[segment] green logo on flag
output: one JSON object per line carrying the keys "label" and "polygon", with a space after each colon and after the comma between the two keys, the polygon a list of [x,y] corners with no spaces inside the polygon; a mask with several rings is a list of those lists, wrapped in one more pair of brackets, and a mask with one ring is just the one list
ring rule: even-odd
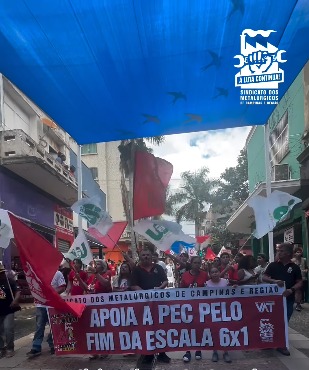
{"label": "green logo on flag", "polygon": [[98,222],[101,218],[101,212],[102,212],[101,208],[100,208],[93,204],[86,204],[80,207],[80,215],[88,221],[90,225],[94,225],[98,223]]}
{"label": "green logo on flag", "polygon": [[274,208],[273,215],[274,219],[278,222],[287,214],[294,203],[295,202],[294,199],[291,199],[288,203],[288,205],[286,206],[281,206],[275,209]]}
{"label": "green logo on flag", "polygon": [[162,239],[169,231],[168,229],[161,225],[155,224],[153,226],[156,232],[155,233],[152,229],[148,229],[145,233],[151,238],[156,241],[158,241]]}
{"label": "green logo on flag", "polygon": [[73,254],[76,258],[80,259],[83,259],[87,257],[88,252],[86,247],[84,243],[82,243],[79,248],[79,246],[78,246],[69,253]]}

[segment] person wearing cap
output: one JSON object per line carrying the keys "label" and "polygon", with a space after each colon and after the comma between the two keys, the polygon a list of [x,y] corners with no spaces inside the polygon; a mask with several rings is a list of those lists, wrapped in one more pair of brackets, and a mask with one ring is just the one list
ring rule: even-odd
{"label": "person wearing cap", "polygon": [[13,279],[7,277],[5,268],[1,262],[0,265],[0,358],[4,357],[10,357],[14,356],[14,312],[20,310],[19,302],[20,296],[20,290],[16,283]]}

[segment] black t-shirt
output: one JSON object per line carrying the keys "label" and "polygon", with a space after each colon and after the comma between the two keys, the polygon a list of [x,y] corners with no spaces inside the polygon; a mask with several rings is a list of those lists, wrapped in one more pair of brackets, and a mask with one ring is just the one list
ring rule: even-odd
{"label": "black t-shirt", "polygon": [[[7,280],[5,279],[0,281],[0,315],[3,316],[7,315],[11,313],[16,312],[10,308],[10,304],[11,304],[13,300],[12,297]],[[15,296],[16,291],[19,289],[16,284],[14,280],[9,279],[10,285],[13,293]]]}
{"label": "black t-shirt", "polygon": [[[295,285],[297,281],[302,280],[301,270],[300,270],[299,266],[292,262],[289,263],[285,265],[281,262],[279,261],[277,262],[273,262],[268,265],[265,271],[265,275],[266,275],[273,279],[285,281],[286,290],[287,289],[289,289]],[[292,300],[294,300],[294,294],[288,296],[287,299]]]}
{"label": "black t-shirt", "polygon": [[138,286],[142,288],[144,290],[149,290],[159,286],[165,281],[168,281],[167,276],[164,270],[161,266],[157,264],[154,264],[149,272],[142,267],[140,265],[135,267],[132,272],[132,283],[131,281],[132,286]]}

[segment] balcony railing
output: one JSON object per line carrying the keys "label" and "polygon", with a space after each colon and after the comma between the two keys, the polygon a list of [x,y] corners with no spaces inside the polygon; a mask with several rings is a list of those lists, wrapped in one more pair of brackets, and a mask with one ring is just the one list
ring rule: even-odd
{"label": "balcony railing", "polygon": [[75,187],[77,187],[77,181],[75,177],[61,164],[52,156],[45,150],[43,146],[38,144],[28,135],[22,130],[10,130],[6,131],[0,132],[0,142],[1,146],[0,151],[0,158],[2,163],[7,162],[14,161],[19,158],[32,157],[38,158],[45,164],[50,167],[64,178]]}

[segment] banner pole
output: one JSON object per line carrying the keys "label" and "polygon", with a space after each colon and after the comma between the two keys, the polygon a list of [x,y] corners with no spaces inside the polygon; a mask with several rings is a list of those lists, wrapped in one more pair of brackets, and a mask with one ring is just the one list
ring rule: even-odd
{"label": "banner pole", "polygon": [[[81,200],[82,198],[82,169],[81,150],[81,145],[78,146],[77,166],[78,185],[78,200]],[[78,217],[78,234],[79,234],[83,231],[82,224],[82,218],[79,214]]]}
{"label": "banner pole", "polygon": [[[264,127],[264,134],[265,156],[265,167],[266,183],[265,181],[266,187],[266,193],[267,197],[269,197],[271,193],[271,168],[270,151],[270,147],[269,140],[270,134],[269,123],[267,122]],[[269,256],[269,261],[272,262],[274,261],[274,256],[273,235],[273,230],[268,233]]]}

